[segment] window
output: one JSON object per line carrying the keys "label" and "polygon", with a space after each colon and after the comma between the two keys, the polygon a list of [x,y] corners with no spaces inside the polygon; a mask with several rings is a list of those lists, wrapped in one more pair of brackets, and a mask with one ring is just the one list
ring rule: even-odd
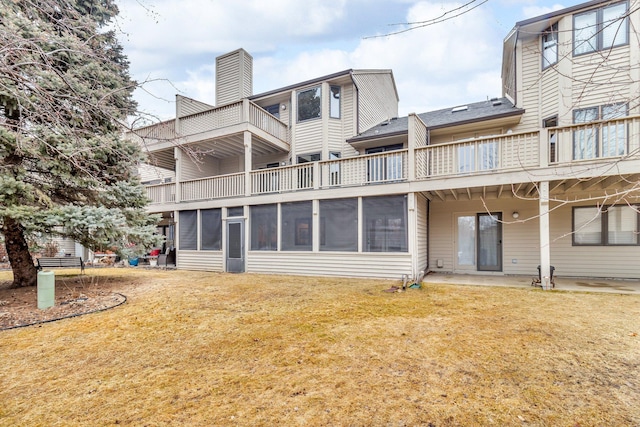
{"label": "window", "polygon": [[341,86],[331,86],[330,89],[331,96],[330,97],[330,118],[340,118],[340,108]]}
{"label": "window", "polygon": [[498,146],[495,141],[486,141],[478,144],[478,170],[489,170],[497,168],[498,164]]}
{"label": "window", "polygon": [[282,225],[281,250],[286,251],[312,251],[312,201],[305,202],[285,203],[281,204],[282,218]]}
{"label": "window", "polygon": [[[299,189],[313,188],[313,169],[312,165],[308,165],[308,167],[299,168],[297,171],[298,178],[297,187]],[[305,154],[297,156],[297,164],[302,164],[320,161],[321,159],[321,153],[314,153],[312,154]]]}
{"label": "window", "polygon": [[221,209],[209,209],[205,210],[201,210],[201,228],[200,226],[201,234],[201,250],[221,250],[222,228],[222,218]]}
{"label": "window", "polygon": [[[403,153],[392,153],[382,156],[378,156],[368,159],[367,162],[368,182],[381,182],[399,180],[403,179]],[[403,149],[403,144],[396,144],[387,146],[366,149],[366,154],[373,154],[401,150]]]}
{"label": "window", "polygon": [[347,199],[320,200],[319,204],[320,210],[320,251],[352,251],[354,252],[358,250],[358,200],[354,198]]}
{"label": "window", "polygon": [[584,13],[575,15],[573,24],[574,32],[574,55],[579,55],[623,45],[628,43],[628,16],[627,18],[628,7],[627,2],[622,2],[598,9],[591,10]]}
{"label": "window", "polygon": [[298,122],[319,118],[321,117],[321,87],[320,86],[297,92],[297,112]]}
{"label": "window", "polygon": [[[461,173],[488,170],[496,169],[498,165],[498,147],[495,141],[483,141],[485,142],[463,144],[458,147],[458,172]],[[477,152],[477,159],[476,156],[476,150]]]}
{"label": "window", "polygon": [[407,201],[406,196],[394,196],[372,197],[363,198],[363,250],[366,252],[407,252]]}
{"label": "window", "polygon": [[311,154],[306,154],[298,155],[297,158],[297,163],[299,164],[320,161],[321,157],[321,153],[313,153]]}
{"label": "window", "polygon": [[179,250],[197,250],[197,210],[191,210],[187,211],[179,211]]}
{"label": "window", "polygon": [[[557,156],[557,131],[551,131],[548,136],[549,140],[549,163],[555,163],[558,161]],[[558,126],[558,120],[557,116],[553,116],[553,117],[543,120],[543,128],[552,128]]]}
{"label": "window", "polygon": [[240,217],[244,216],[244,209],[243,205],[238,207],[231,207],[227,209],[227,217]]}
{"label": "window", "polygon": [[573,210],[573,245],[577,246],[584,245],[639,245],[638,235],[640,216],[638,213],[638,206],[618,205],[619,206],[597,207],[575,207]]}
{"label": "window", "polygon": [[615,120],[627,116],[627,104],[612,104],[599,107],[592,107],[576,110],[573,113],[574,123],[588,123],[600,120],[608,120],[610,123],[599,123],[578,128],[574,131],[573,152],[573,160],[591,159],[599,157],[608,157],[624,155],[627,151],[626,125],[623,121],[617,122]]}
{"label": "window", "polygon": [[277,207],[274,203],[269,205],[251,206],[250,210],[251,246],[251,250],[269,250],[273,251],[277,250]]}
{"label": "window", "polygon": [[[340,163],[330,163],[329,170],[329,184],[333,186],[341,185],[340,167]],[[336,160],[341,158],[341,153],[337,152],[329,152],[329,160]]]}
{"label": "window", "polygon": [[[627,138],[626,137],[626,125],[621,122],[616,123],[609,123],[602,126],[602,156],[605,157],[620,156],[626,153]],[[610,121],[627,116],[627,104],[614,104],[602,106],[602,120],[608,120]]]}
{"label": "window", "polygon": [[556,64],[558,60],[558,28],[557,24],[554,24],[543,33],[542,38],[542,68],[545,69],[552,65]]}
{"label": "window", "polygon": [[[589,159],[597,157],[597,133],[595,127],[587,127],[574,131],[573,158],[575,160]],[[598,107],[592,107],[573,111],[574,123],[589,123],[598,119]]]}
{"label": "window", "polygon": [[272,115],[277,118],[280,118],[280,104],[273,104],[275,105],[271,105],[264,107],[265,110]]}

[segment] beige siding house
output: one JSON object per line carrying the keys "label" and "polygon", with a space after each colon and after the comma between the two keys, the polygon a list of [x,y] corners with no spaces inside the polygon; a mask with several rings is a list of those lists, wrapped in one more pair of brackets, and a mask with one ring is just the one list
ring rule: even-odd
{"label": "beige siding house", "polygon": [[636,2],[593,1],[517,23],[504,40],[502,97],[398,118],[398,95],[391,70],[347,70],[260,94],[252,94],[252,57],[241,49],[217,58],[216,106],[178,96],[176,118],[129,133],[149,151],[149,164],[140,169],[151,201],[148,211],[163,214],[162,229],[178,269],[358,277],[398,278],[429,272],[500,275],[540,275],[547,282],[554,267],[556,276],[640,278],[639,196],[640,158],[640,67],[640,44],[631,36],[640,25]]}

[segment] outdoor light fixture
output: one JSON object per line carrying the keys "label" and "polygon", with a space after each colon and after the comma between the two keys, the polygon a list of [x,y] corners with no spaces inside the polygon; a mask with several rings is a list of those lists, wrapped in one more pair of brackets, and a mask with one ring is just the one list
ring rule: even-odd
{"label": "outdoor light fixture", "polygon": [[519,218],[519,212],[515,211],[512,213],[512,217],[515,219]]}

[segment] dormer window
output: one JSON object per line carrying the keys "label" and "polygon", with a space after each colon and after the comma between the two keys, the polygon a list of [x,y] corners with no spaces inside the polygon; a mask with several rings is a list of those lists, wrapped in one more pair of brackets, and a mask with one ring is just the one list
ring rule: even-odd
{"label": "dormer window", "polygon": [[320,118],[321,116],[321,87],[319,86],[313,88],[302,90],[297,93],[297,116],[298,122]]}
{"label": "dormer window", "polygon": [[542,68],[545,69],[557,63],[558,59],[558,28],[557,23],[550,27],[543,33],[542,38]]}
{"label": "dormer window", "polygon": [[624,45],[628,43],[628,6],[627,1],[615,4],[576,15],[574,15],[573,25],[574,29],[574,55],[579,55],[612,48],[618,46]]}

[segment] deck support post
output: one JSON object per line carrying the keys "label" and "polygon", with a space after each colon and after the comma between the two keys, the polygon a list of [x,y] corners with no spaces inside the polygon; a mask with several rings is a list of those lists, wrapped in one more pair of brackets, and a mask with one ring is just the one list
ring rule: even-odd
{"label": "deck support post", "polygon": [[246,131],[243,133],[244,139],[244,161],[245,183],[245,196],[250,197],[251,195],[251,181],[252,159],[252,137],[250,132]]}
{"label": "deck support post", "polygon": [[540,276],[542,289],[546,290],[551,289],[551,282],[550,241],[549,199],[549,181],[544,181],[539,183],[538,192],[539,190],[539,226],[540,248]]}

